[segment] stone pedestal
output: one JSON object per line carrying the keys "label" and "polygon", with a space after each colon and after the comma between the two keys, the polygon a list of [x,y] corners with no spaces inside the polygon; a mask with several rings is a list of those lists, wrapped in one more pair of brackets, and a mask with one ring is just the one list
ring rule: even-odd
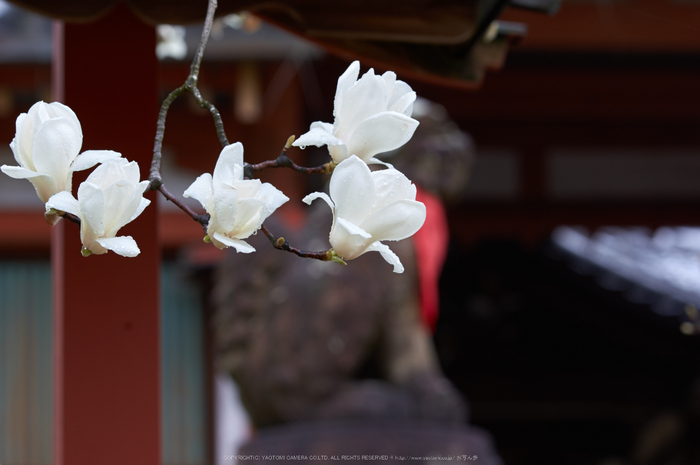
{"label": "stone pedestal", "polygon": [[334,464],[393,464],[403,462],[418,464],[457,463],[474,463],[480,465],[501,465],[502,461],[496,453],[490,435],[481,429],[468,426],[452,426],[429,422],[378,420],[366,419],[302,422],[261,429],[252,440],[240,449],[238,460],[240,464],[305,463],[317,465],[324,463]]}

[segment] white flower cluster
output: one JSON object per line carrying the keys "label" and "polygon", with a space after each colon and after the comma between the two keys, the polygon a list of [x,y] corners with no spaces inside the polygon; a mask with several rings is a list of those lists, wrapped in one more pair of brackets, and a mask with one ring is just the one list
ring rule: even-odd
{"label": "white flower cluster", "polygon": [[260,228],[262,224],[276,209],[289,200],[284,194],[269,183],[261,183],[259,179],[244,180],[243,146],[238,142],[227,146],[222,150],[212,175],[208,173],[199,176],[191,186],[185,191],[184,196],[193,198],[200,202],[210,216],[207,231],[208,238],[217,248],[233,247],[239,252],[250,253],[256,250],[244,240]]}
{"label": "white flower cluster", "polygon": [[[371,69],[358,80],[360,65],[355,60],[339,78],[334,103],[334,123],[314,122],[309,131],[294,142],[295,146],[326,145],[333,160],[337,164],[330,181],[330,196],[324,193],[312,193],[302,200],[308,204],[319,197],[327,202],[333,213],[333,221],[329,238],[334,251],[345,260],[350,260],[370,251],[377,251],[393,266],[396,273],[402,273],[404,269],[398,257],[381,240],[397,241],[412,236],[420,229],[426,218],[426,207],[416,200],[416,187],[399,171],[375,158],[375,155],[399,148],[411,138],[419,123],[411,116],[416,95],[406,83],[397,79],[392,71],[377,77]],[[385,164],[386,169],[371,172],[368,164]]]}
{"label": "white flower cluster", "polygon": [[[148,186],[148,181],[139,182],[140,176],[138,164],[123,159],[119,153],[105,150],[80,152],[83,137],[80,123],[74,112],[69,107],[57,102],[50,103],[36,102],[27,113],[23,113],[16,119],[16,134],[10,145],[18,166],[3,165],[0,169],[9,176],[18,179],[28,179],[34,186],[40,199],[46,204],[46,220],[53,225],[60,219],[59,213],[70,213],[80,218],[83,255],[102,254],[110,250],[123,256],[132,257],[141,253],[131,236],[116,237],[118,230],[141,214],[150,202],[142,196]],[[78,200],[71,195],[72,173],[90,168],[101,163],[78,188]]]}
{"label": "white flower cluster", "polygon": [[[358,80],[360,65],[356,60],[339,78],[334,103],[334,123],[315,122],[293,145],[303,147],[308,145],[327,146],[335,167],[330,182],[330,194],[316,192],[302,199],[307,204],[320,197],[331,207],[333,218],[329,239],[334,257],[349,261],[369,251],[378,251],[394,268],[394,272],[404,272],[400,260],[382,241],[396,241],[409,237],[418,231],[425,220],[425,206],[415,200],[416,188],[402,173],[377,159],[375,155],[399,148],[411,138],[419,122],[411,117],[416,94],[391,71],[377,77],[371,69]],[[33,183],[41,200],[45,203],[47,220],[53,224],[66,212],[80,218],[83,255],[102,254],[109,250],[131,258],[140,252],[135,241],[129,236],[116,236],[120,228],[139,216],[150,202],[142,197],[150,182],[141,180],[138,165],[123,158],[114,151],[80,151],[82,143],[82,128],[74,112],[63,104],[38,102],[28,112],[17,117],[15,137],[10,145],[19,166],[1,166],[2,171],[13,178],[26,179]],[[238,252],[249,253],[255,250],[246,241],[276,209],[289,200],[283,193],[270,184],[244,177],[243,145],[236,143],[223,148],[213,172],[200,175],[183,194],[200,202],[209,215],[206,238],[219,248],[234,247]],[[77,199],[71,194],[72,172],[93,167],[100,164],[79,187]],[[372,171],[367,164],[383,165],[383,169]]]}

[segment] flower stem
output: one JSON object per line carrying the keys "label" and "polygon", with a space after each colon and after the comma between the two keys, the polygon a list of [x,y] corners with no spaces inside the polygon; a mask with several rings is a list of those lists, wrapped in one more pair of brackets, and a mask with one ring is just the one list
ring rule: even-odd
{"label": "flower stem", "polygon": [[76,224],[79,226],[81,225],[81,219],[77,216],[73,214],[65,212],[59,216],[62,216],[63,218]]}
{"label": "flower stem", "polygon": [[291,252],[300,257],[309,258],[325,261],[334,261],[332,250],[317,252],[304,251],[292,246],[282,237],[275,237],[265,226],[261,226],[261,230],[266,236],[275,249]]}
{"label": "flower stem", "polygon": [[[198,214],[173,195],[165,188],[161,172],[163,142],[165,130],[165,123],[170,106],[179,97],[186,92],[191,94],[199,106],[208,110],[213,118],[219,140],[223,148],[228,146],[229,142],[226,136],[222,119],[218,110],[214,105],[203,98],[197,86],[198,77],[205,48],[211,32],[214,16],[217,6],[217,0],[209,0],[206,17],[199,44],[190,68],[190,72],[183,85],[171,92],[162,102],[157,121],[157,129],[154,144],[153,155],[149,175],[149,190],[158,190],[167,200],[172,202],[192,218],[203,226],[205,233],[211,216],[207,214]],[[316,173],[325,174],[331,173],[335,167],[335,162],[330,162],[320,166],[311,168],[302,167],[294,163],[286,154],[294,140],[292,135],[287,141],[281,153],[276,159],[252,165],[245,162],[244,171],[246,178],[252,179],[255,172],[270,168],[290,168],[298,172],[308,174]],[[291,246],[283,237],[277,238],[268,231],[266,227],[262,226],[262,230],[276,249],[288,251],[302,257],[328,261],[342,262],[332,250],[320,252],[306,252]],[[72,221],[80,223],[80,218],[67,218]]]}
{"label": "flower stem", "polygon": [[199,223],[205,228],[205,233],[210,217],[208,214],[198,214],[191,209],[176,197],[167,190],[162,183],[158,189],[165,198],[173,203],[179,208],[189,215],[191,218]]}
{"label": "flower stem", "polygon": [[293,141],[294,136],[291,136],[288,140],[278,157],[274,160],[270,160],[255,164],[251,164],[245,163],[244,170],[245,175],[247,178],[252,179],[255,172],[262,171],[269,168],[290,168],[297,172],[305,174],[330,174],[335,167],[336,163],[332,161],[316,167],[303,167],[294,163],[286,154]]}

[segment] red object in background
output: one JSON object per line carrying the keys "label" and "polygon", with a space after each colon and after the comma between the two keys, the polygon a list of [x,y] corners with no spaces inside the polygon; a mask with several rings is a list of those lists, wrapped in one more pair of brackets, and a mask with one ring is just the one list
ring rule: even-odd
{"label": "red object in background", "polygon": [[[54,465],[157,465],[161,463],[160,438],[160,249],[157,237],[157,205],[152,192],[146,196],[153,202],[138,219],[120,230],[119,235],[132,235],[142,252],[137,258],[125,258],[112,253],[82,257],[79,228],[63,219],[52,230],[52,267],[54,306]],[[154,28],[145,24],[121,5],[102,18],[92,23],[56,25],[54,61],[54,97],[70,106],[80,119],[84,135],[83,149],[108,149],[121,152],[125,158],[139,162],[142,179],[148,177],[157,113],[157,66]],[[87,173],[74,176],[74,192]]]}
{"label": "red object in background", "polygon": [[417,188],[416,200],[425,204],[427,213],[424,225],[413,237],[414,245],[416,252],[419,281],[422,318],[425,325],[434,332],[439,313],[439,280],[447,253],[449,238],[449,231],[446,213],[441,201],[438,197],[423,190]]}

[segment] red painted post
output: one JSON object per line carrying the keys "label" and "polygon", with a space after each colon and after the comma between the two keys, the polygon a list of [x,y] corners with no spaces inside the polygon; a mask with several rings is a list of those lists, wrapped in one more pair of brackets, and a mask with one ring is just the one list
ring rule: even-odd
{"label": "red painted post", "polygon": [[[139,218],[119,231],[119,235],[132,235],[142,251],[137,258],[122,257],[111,253],[82,257],[78,226],[64,220],[53,228],[52,257],[54,296],[55,378],[54,465],[160,465],[160,373],[159,294],[160,252],[157,236],[157,207],[154,194],[150,193],[151,204]],[[81,122],[84,135],[83,149],[111,149],[122,153],[125,158],[139,162],[142,179],[148,176],[157,113],[157,69],[154,28],[141,22],[122,4],[106,16],[90,23],[57,25],[54,74],[56,97],[74,110]],[[74,178],[73,193],[86,176],[82,174]]]}

